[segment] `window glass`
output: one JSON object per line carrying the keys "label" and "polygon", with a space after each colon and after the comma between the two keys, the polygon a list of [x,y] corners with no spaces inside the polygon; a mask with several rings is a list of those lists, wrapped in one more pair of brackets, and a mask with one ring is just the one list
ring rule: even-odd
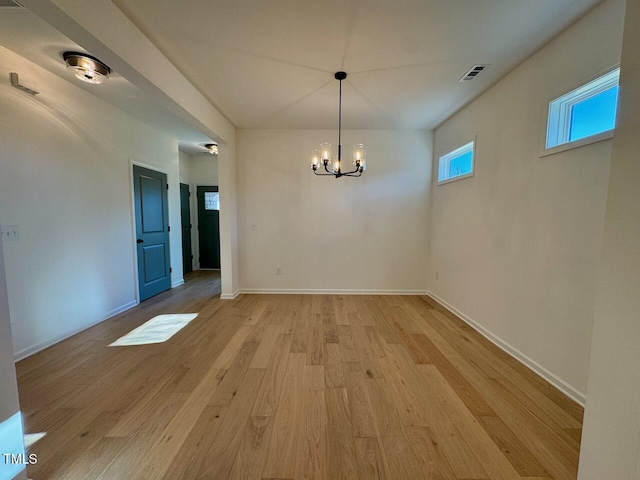
{"label": "window glass", "polygon": [[438,184],[454,180],[465,178],[473,175],[474,167],[474,142],[470,142],[440,157],[438,172]]}
{"label": "window glass", "polygon": [[204,196],[205,210],[219,210],[219,192],[204,192]]}
{"label": "window glass", "polygon": [[473,159],[473,152],[469,151],[461,155],[450,160],[449,171],[449,178],[454,177],[471,173],[473,165],[472,161]]}
{"label": "window glass", "polygon": [[569,141],[577,140],[606,131],[613,129],[615,125],[615,118],[617,106],[618,86],[615,86],[572,106],[571,113],[570,130]]}

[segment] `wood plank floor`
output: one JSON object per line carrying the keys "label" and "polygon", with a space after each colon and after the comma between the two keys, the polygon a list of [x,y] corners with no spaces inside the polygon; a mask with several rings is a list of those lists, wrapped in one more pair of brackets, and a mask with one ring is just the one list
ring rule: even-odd
{"label": "wood plank floor", "polygon": [[[219,301],[219,275],[209,272],[193,272],[183,286],[160,295],[131,310],[18,363],[19,392],[27,433],[47,432],[28,452],[38,454],[38,463],[27,468],[33,480],[54,479],[329,479],[529,479],[576,479],[583,410],[430,298],[413,296],[243,295],[232,301]],[[140,346],[108,347],[111,342],[158,314],[198,312],[199,316],[166,343]]]}

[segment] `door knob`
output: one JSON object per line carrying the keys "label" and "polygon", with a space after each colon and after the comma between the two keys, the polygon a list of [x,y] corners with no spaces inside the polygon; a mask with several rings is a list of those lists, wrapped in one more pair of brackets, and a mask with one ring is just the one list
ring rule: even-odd
{"label": "door knob", "polygon": [[144,243],[144,240],[142,239],[137,239],[137,243],[139,244]]}

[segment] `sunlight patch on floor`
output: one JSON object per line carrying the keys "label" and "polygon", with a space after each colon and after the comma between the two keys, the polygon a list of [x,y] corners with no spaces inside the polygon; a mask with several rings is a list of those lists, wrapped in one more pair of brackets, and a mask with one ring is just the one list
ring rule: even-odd
{"label": "sunlight patch on floor", "polygon": [[25,449],[29,449],[31,446],[41,439],[46,435],[46,431],[41,433],[27,434],[24,435],[24,443]]}
{"label": "sunlight patch on floor", "polygon": [[192,313],[188,314],[170,314],[158,315],[130,332],[108,346],[126,346],[152,344],[165,342],[184,327],[191,321],[197,317],[198,313]]}

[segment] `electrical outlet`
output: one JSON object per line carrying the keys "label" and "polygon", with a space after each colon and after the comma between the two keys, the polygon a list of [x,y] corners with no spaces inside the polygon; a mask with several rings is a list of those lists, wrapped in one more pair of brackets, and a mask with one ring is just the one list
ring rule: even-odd
{"label": "electrical outlet", "polygon": [[276,268],[276,275],[282,275],[282,267],[278,266]]}
{"label": "electrical outlet", "polygon": [[438,280],[439,280],[439,272],[435,272],[435,279]]}
{"label": "electrical outlet", "polygon": [[2,225],[0,229],[1,233],[2,239],[6,241],[18,241],[20,237],[19,232],[19,227],[16,225]]}

